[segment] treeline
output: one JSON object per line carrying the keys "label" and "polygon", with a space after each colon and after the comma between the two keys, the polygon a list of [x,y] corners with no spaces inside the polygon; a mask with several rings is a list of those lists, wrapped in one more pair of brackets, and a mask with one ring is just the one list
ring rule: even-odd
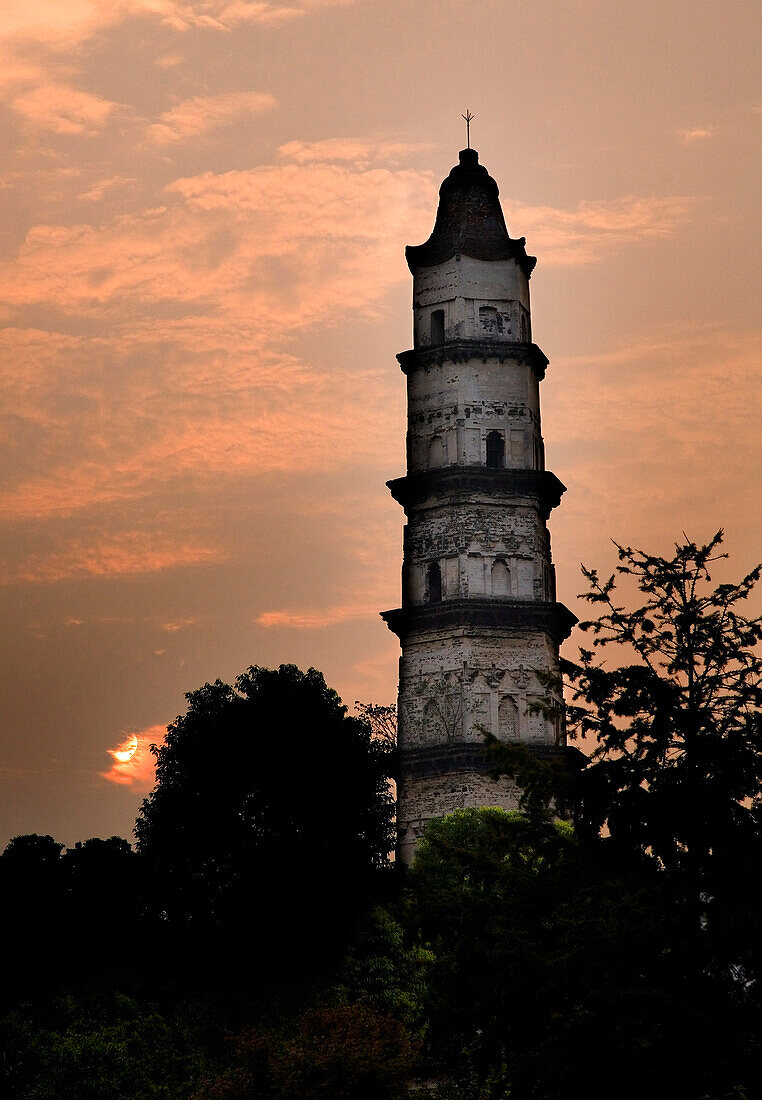
{"label": "treeline", "polygon": [[[352,718],[316,671],[250,669],[231,686],[216,682],[188,695],[188,711],[171,726],[157,761],[157,782],[138,818],[136,852],[120,839],[87,842],[65,852],[49,837],[16,838],[0,857],[6,972],[0,1028],[0,1094],[21,1097],[156,1097],[222,1100],[578,1100],[669,1098],[676,1100],[751,1100],[762,1092],[762,765],[760,623],[739,610],[760,576],[757,569],[736,585],[711,583],[720,535],[703,547],[684,541],[669,560],[621,547],[619,575],[605,580],[588,570],[592,646],[565,667],[570,738],[585,736],[588,753],[550,759],[487,738],[493,772],[515,776],[523,792],[521,811],[466,810],[431,823],[407,874],[389,864],[394,811],[387,783],[396,770],[394,745],[372,708]],[[633,581],[641,600],[629,611],[618,602],[617,580]],[[619,658],[606,664],[596,654],[601,644]]]}
{"label": "treeline", "polygon": [[[333,984],[358,924],[374,905],[389,899],[395,887],[388,857],[393,844],[394,804],[389,785],[396,750],[388,738],[375,736],[371,720],[351,716],[319,672],[282,665],[278,670],[251,668],[232,685],[215,682],[189,694],[187,711],[172,724],[157,757],[157,782],[137,818],[135,850],[122,838],[88,840],[67,851],[50,836],[15,837],[0,858],[0,931],[7,946],[0,1003],[0,1095],[26,1097],[189,1096],[202,1078],[206,1090],[228,1057],[227,1037],[254,1019],[273,1035],[308,1009],[327,1008],[324,991]],[[391,1021],[392,1033],[405,1037],[404,1026]]]}

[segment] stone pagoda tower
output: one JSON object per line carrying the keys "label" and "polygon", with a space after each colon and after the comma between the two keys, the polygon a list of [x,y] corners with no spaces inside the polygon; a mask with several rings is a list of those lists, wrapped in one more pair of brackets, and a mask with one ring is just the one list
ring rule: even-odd
{"label": "stone pagoda tower", "polygon": [[557,599],[547,520],[565,488],[545,467],[538,388],[549,362],[532,338],[528,281],[537,260],[527,255],[524,238],[514,240],[508,234],[495,183],[469,147],[443,182],[434,230],[426,243],[405,249],[413,280],[414,348],[397,356],[408,383],[407,475],[387,483],[406,514],[401,608],[381,614],[400,639],[398,825],[400,858],[409,861],[426,821],[461,807],[518,805],[516,788],[506,779],[494,780],[487,775],[483,730],[547,753],[564,745],[563,700],[543,682],[547,674],[558,676],[559,647],[577,620]]}

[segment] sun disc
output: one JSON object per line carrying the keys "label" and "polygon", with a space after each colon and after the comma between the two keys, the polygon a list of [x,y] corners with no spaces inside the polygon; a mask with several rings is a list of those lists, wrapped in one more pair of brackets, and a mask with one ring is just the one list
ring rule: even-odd
{"label": "sun disc", "polygon": [[133,734],[129,741],[125,742],[124,746],[116,750],[111,750],[111,754],[115,759],[121,763],[126,763],[134,757],[138,747],[138,738]]}

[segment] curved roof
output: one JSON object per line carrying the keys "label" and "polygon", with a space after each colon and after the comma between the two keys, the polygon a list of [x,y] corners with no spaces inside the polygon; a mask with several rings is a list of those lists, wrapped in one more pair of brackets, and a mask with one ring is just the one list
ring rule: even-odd
{"label": "curved roof", "polygon": [[537,260],[526,254],[524,237],[514,240],[510,238],[499,201],[499,190],[495,181],[478,161],[478,153],[471,148],[459,151],[459,164],[454,166],[440,188],[440,198],[435,224],[429,239],[423,245],[406,247],[406,259],[413,275],[419,268],[439,265],[457,254],[490,261],[514,258],[529,278]]}

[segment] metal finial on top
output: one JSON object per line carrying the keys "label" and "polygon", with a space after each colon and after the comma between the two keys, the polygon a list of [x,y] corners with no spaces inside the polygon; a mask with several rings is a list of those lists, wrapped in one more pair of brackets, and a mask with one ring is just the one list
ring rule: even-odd
{"label": "metal finial on top", "polygon": [[467,131],[467,148],[470,149],[470,123],[475,116],[470,112],[470,109],[467,109],[466,114],[462,115],[462,118],[466,121]]}

